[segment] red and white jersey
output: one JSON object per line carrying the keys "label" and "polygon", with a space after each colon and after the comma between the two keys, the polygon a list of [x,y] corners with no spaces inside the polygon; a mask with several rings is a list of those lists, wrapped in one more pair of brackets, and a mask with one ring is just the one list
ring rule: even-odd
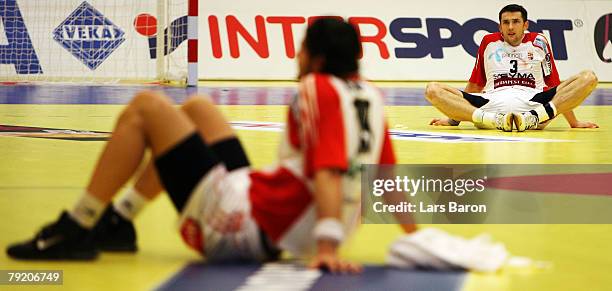
{"label": "red and white jersey", "polygon": [[274,168],[251,173],[250,197],[252,205],[251,213],[259,225],[281,248],[299,256],[312,252],[316,243],[312,233],[317,217],[314,201],[314,174],[321,169],[340,169],[343,173],[342,189],[345,205],[352,205],[354,213],[343,212],[345,225],[350,225],[350,220],[355,221],[359,214],[360,164],[395,164],[395,158],[384,117],[384,100],[379,90],[363,80],[355,78],[348,81],[326,74],[309,74],[301,79],[297,96],[289,108],[287,122],[279,150],[279,163]]}
{"label": "red and white jersey", "polygon": [[544,35],[532,32],[525,33],[521,44],[515,47],[505,42],[501,32],[485,35],[478,50],[478,55],[469,81],[484,87],[484,93],[508,86],[520,86],[530,88],[540,92],[559,85],[560,81],[552,52],[548,41]]}

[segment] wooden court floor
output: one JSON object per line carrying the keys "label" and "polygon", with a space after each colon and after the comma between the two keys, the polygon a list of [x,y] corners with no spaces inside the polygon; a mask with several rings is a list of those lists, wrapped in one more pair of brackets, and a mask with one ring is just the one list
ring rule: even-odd
{"label": "wooden court floor", "polygon": [[[0,135],[0,269],[59,269],[64,271],[64,285],[41,288],[51,290],[146,290],[154,288],[169,278],[187,263],[200,259],[184,246],[175,230],[177,217],[167,197],[163,196],[150,204],[136,220],[140,250],[136,255],[104,253],[96,262],[82,263],[50,262],[20,262],[9,259],[3,251],[8,244],[29,237],[44,224],[56,218],[61,209],[69,208],[79,195],[103,145],[102,141],[83,141]],[[600,125],[599,129],[570,129],[563,119],[555,120],[546,130],[517,133],[477,130],[466,124],[456,128],[440,128],[427,125],[430,119],[440,115],[433,107],[424,105],[391,105],[386,107],[390,128],[400,133],[394,143],[400,163],[411,164],[461,163],[474,164],[558,164],[562,167],[570,167],[574,164],[612,164],[612,104],[588,105],[576,109],[579,119],[594,121]],[[470,236],[485,232],[504,243],[511,253],[545,262],[541,267],[507,268],[493,274],[470,273],[462,290],[611,290],[612,278],[609,273],[612,268],[612,225],[437,225],[455,234]],[[110,132],[123,104],[80,104],[40,101],[19,104],[0,98],[0,124],[5,125]],[[274,126],[284,120],[286,107],[282,105],[222,105],[222,109],[230,121],[264,125],[256,130],[242,128],[237,131],[255,167],[262,167],[274,161],[279,135]],[[387,245],[400,234],[399,228],[392,225],[363,225],[343,250],[346,257],[365,263],[383,263]],[[29,290],[32,286],[10,286],[16,290]],[[601,85],[600,90],[610,91],[609,86]],[[460,136],[458,141],[444,136]],[[59,136],[72,132],[54,132]]]}

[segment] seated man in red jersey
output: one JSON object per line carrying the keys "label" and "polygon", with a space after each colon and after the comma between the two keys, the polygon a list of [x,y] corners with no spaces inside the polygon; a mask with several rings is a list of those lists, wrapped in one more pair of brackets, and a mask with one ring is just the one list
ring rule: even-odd
{"label": "seated man in red jersey", "polygon": [[513,127],[520,131],[531,129],[543,129],[557,114],[563,114],[571,128],[598,128],[595,123],[578,120],[572,110],[581,104],[597,85],[597,78],[592,71],[584,71],[564,81],[560,82],[552,52],[545,36],[534,32],[524,32],[528,29],[527,12],[521,5],[512,4],[504,7],[499,13],[499,32],[486,35],[482,41],[471,77],[464,91],[458,90],[450,86],[433,82],[427,85],[425,96],[435,107],[447,116],[447,118],[435,118],[429,123],[435,125],[457,125],[462,121],[472,121],[478,128],[499,129],[505,131],[512,131]]}
{"label": "seated man in red jersey", "polygon": [[[230,125],[208,98],[199,96],[190,97],[178,110],[162,93],[149,91],[138,93],[122,113],[85,190],[72,210],[63,212],[57,221],[45,227],[31,240],[10,246],[6,252],[14,259],[33,260],[63,259],[90,260],[97,258],[99,250],[136,251],[135,232],[131,221],[148,200],[158,195],[165,188],[180,215],[180,232],[187,245],[211,261],[238,260],[277,260],[281,251],[288,251],[299,257],[310,257],[312,267],[326,268],[333,272],[360,272],[361,266],[339,259],[338,248],[344,240],[359,208],[359,199],[350,199],[359,189],[360,181],[358,167],[362,164],[395,164],[395,157],[383,112],[384,99],[377,89],[360,77],[358,60],[361,53],[361,45],[355,27],[341,20],[323,17],[308,27],[299,55],[299,88],[295,100],[289,107],[286,126],[281,143],[278,163],[273,167],[260,171],[252,170],[245,152]],[[132,188],[113,205],[109,205],[113,196],[132,178],[142,163],[148,163]],[[402,225],[407,232],[414,231],[414,225]],[[144,157],[147,150],[151,150],[151,162]]]}

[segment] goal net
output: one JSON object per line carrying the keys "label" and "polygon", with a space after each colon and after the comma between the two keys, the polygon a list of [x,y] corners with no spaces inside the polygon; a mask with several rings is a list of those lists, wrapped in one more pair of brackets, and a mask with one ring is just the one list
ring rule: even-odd
{"label": "goal net", "polygon": [[45,1],[19,0],[0,0],[0,81],[8,81],[91,82],[95,83],[167,81],[186,82],[188,74],[188,0],[67,0]]}

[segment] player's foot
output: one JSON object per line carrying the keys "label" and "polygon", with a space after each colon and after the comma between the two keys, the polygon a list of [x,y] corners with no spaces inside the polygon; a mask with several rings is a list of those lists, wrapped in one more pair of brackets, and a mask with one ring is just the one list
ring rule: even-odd
{"label": "player's foot", "polygon": [[495,117],[495,124],[496,128],[504,131],[505,132],[510,132],[512,131],[512,127],[513,113],[507,112],[509,113],[497,113]]}
{"label": "player's foot", "polygon": [[7,248],[7,254],[14,259],[27,260],[94,260],[98,255],[98,251],[95,247],[91,230],[82,227],[74,220],[70,216],[65,210],[57,221],[44,227],[41,231],[37,233],[33,239],[25,242],[12,245]]}
{"label": "player's foot", "polygon": [[136,237],[136,232],[132,222],[126,219],[114,210],[114,208],[111,204],[105,211],[93,230],[95,245],[102,251],[131,252],[137,252]]}
{"label": "player's foot", "polygon": [[539,121],[539,117],[529,112],[522,112],[520,113],[514,113],[513,116],[514,123],[516,127],[519,132],[522,132],[528,129],[534,129],[538,127]]}

